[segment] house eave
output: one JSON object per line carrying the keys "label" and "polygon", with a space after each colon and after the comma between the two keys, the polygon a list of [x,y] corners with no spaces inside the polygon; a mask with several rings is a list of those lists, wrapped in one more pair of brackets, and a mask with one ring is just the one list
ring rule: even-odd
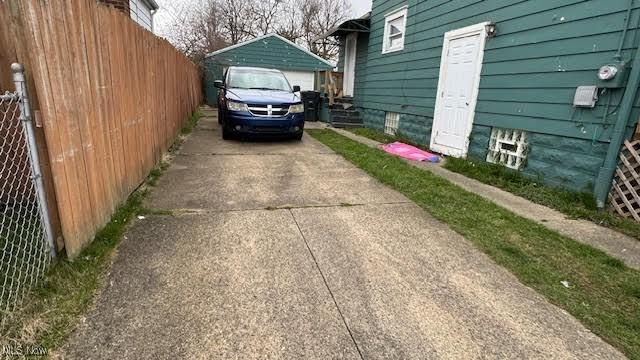
{"label": "house eave", "polygon": [[160,8],[158,4],[155,0],[143,0],[150,8],[152,11],[156,11]]}
{"label": "house eave", "polygon": [[333,28],[312,40],[315,42],[324,39],[328,37],[341,37],[353,32],[360,33],[366,33],[370,32],[370,13],[368,13],[359,18],[353,19],[348,20]]}

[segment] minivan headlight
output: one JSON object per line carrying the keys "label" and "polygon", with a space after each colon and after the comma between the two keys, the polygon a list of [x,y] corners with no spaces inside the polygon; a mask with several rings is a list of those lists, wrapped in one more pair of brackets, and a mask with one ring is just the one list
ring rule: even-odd
{"label": "minivan headlight", "polygon": [[227,101],[227,106],[228,110],[235,111],[247,111],[249,110],[247,104],[233,101]]}
{"label": "minivan headlight", "polygon": [[290,105],[289,109],[289,113],[300,113],[304,112],[304,107],[303,103],[298,103],[300,104],[296,104]]}

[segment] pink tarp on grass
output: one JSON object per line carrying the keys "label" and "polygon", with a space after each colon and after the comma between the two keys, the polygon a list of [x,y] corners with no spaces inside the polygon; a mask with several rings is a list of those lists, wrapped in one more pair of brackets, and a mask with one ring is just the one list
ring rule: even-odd
{"label": "pink tarp on grass", "polygon": [[395,142],[393,143],[380,145],[381,149],[388,153],[392,154],[408,159],[416,161],[426,161],[435,163],[441,161],[439,156],[426,151],[420,149],[410,145],[399,142]]}

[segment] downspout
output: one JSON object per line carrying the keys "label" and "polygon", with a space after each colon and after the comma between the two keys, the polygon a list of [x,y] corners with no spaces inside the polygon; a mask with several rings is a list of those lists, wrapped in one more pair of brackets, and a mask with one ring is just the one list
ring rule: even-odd
{"label": "downspout", "polygon": [[622,51],[628,30],[631,18],[631,13],[633,6],[633,0],[629,0],[626,15],[624,28],[621,37],[619,45],[616,53],[614,56],[615,59],[619,61],[622,59]]}
{"label": "downspout", "polygon": [[636,52],[633,61],[631,71],[620,106],[618,116],[611,136],[611,140],[603,165],[600,169],[597,177],[594,191],[596,198],[598,208],[604,208],[611,186],[617,165],[618,155],[624,139],[625,132],[632,110],[640,83],[640,46],[637,45]]}

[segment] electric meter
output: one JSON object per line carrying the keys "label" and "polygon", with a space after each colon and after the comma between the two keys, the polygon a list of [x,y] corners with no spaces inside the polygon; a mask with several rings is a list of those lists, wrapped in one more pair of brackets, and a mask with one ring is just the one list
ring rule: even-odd
{"label": "electric meter", "polygon": [[619,62],[606,64],[599,68],[597,76],[598,78],[597,88],[620,88],[624,87],[626,81],[628,76],[627,64],[623,61]]}

